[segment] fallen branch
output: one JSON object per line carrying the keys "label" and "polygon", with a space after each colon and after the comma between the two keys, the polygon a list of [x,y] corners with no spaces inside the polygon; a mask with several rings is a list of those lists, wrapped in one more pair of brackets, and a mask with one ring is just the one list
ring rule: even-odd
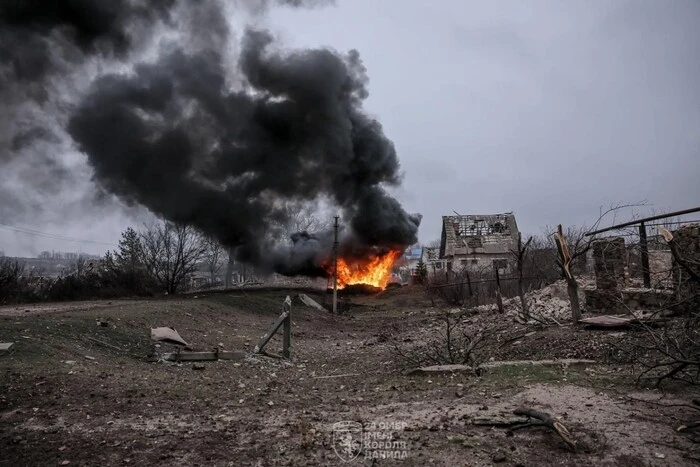
{"label": "fallen branch", "polygon": [[501,428],[507,428],[513,431],[520,429],[531,427],[546,427],[558,434],[560,437],[572,451],[576,451],[577,443],[573,438],[568,430],[564,425],[547,414],[533,409],[520,408],[512,412],[517,418],[507,417],[502,417],[494,419],[481,418],[473,419],[471,424],[482,426],[491,426]]}
{"label": "fallen branch", "polygon": [[516,431],[514,430],[530,427],[537,427],[544,426],[556,432],[572,451],[576,450],[577,444],[566,427],[560,422],[554,419],[548,414],[531,409],[523,408],[519,408],[513,412],[514,414],[528,417],[528,421],[522,424],[510,427],[511,430]]}

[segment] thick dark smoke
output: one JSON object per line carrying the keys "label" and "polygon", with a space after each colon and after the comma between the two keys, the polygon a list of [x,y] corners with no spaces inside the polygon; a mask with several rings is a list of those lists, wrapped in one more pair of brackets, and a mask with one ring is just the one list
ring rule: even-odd
{"label": "thick dark smoke", "polygon": [[64,60],[74,63],[83,59],[87,55],[101,54],[122,57],[131,49],[139,31],[158,19],[166,19],[176,0],[152,0],[141,2],[125,0],[67,0],[55,1],[33,0],[11,1],[0,2],[0,60],[3,64],[3,82],[17,80],[24,83],[40,81],[59,67]]}
{"label": "thick dark smoke", "polygon": [[[184,46],[166,47],[156,60],[137,64],[129,72],[98,77],[71,116],[66,129],[81,150],[86,153],[98,183],[128,204],[139,204],[170,221],[192,224],[237,251],[238,258],[287,274],[323,275],[322,263],[328,256],[332,242],[331,232],[293,234],[291,248],[269,241],[272,224],[282,222],[288,214],[282,207],[282,201],[305,203],[327,198],[342,212],[345,225],[342,238],[343,253],[361,255],[390,248],[399,248],[415,242],[420,216],[408,214],[384,189],[400,184],[400,167],[393,143],[384,135],[381,125],[363,112],[362,103],[367,96],[367,75],[356,50],[344,55],[326,49],[282,51],[267,31],[245,30],[234,71],[220,41],[207,41],[194,51]],[[122,55],[134,43],[129,41],[128,18],[167,19],[171,2],[157,2],[151,11],[137,8],[133,2],[104,2],[100,26],[87,27],[82,15],[54,14],[29,21],[17,15],[9,18],[25,30],[33,28],[32,36],[41,41],[56,24],[71,24],[64,29],[82,50]],[[326,3],[278,0],[278,4]],[[269,2],[257,2],[257,6],[264,9]],[[84,2],[65,2],[74,6]]]}

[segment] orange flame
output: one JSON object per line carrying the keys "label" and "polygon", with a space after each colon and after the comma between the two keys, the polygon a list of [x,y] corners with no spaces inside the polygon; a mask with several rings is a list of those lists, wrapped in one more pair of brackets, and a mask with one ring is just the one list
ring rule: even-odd
{"label": "orange flame", "polygon": [[[399,250],[393,250],[381,256],[376,256],[367,260],[347,260],[343,258],[338,258],[338,288],[341,289],[349,285],[360,284],[365,284],[384,289],[388,285],[391,275],[393,266],[395,262],[403,253]],[[326,267],[332,278],[333,268],[332,262]]]}

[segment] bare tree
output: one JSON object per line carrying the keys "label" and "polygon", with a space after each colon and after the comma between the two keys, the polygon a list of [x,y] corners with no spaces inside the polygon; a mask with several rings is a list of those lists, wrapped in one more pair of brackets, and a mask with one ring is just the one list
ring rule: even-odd
{"label": "bare tree", "polygon": [[192,226],[180,225],[169,222],[159,222],[141,233],[143,247],[144,261],[148,272],[167,293],[175,294],[189,275],[196,270],[198,264],[205,256],[207,248],[200,235]]}
{"label": "bare tree", "polygon": [[578,323],[582,319],[578,294],[578,283],[572,272],[572,265],[574,260],[588,251],[590,243],[584,248],[578,249],[579,243],[584,236],[580,235],[575,238],[573,254],[569,246],[567,239],[564,235],[561,223],[554,234],[558,253],[559,253],[558,264],[567,283],[567,290],[572,312],[572,319],[574,323]]}
{"label": "bare tree", "polygon": [[511,253],[515,256],[518,276],[518,293],[521,303],[523,315],[525,319],[529,319],[530,316],[529,309],[525,295],[524,284],[524,275],[523,273],[526,259],[530,245],[533,239],[531,235],[523,245],[522,240],[522,233],[518,233],[517,250],[512,250]]}
{"label": "bare tree", "polygon": [[315,210],[313,206],[288,201],[281,204],[279,209],[281,221],[273,223],[273,227],[269,233],[275,240],[289,240],[292,234],[305,231],[313,233],[331,229],[331,223],[330,219],[324,220]]}
{"label": "bare tree", "polygon": [[206,263],[208,273],[209,272],[212,285],[216,282],[216,277],[223,265],[223,261],[225,252],[223,246],[215,239],[211,237],[206,237],[202,239],[206,250],[204,256]]}
{"label": "bare tree", "polygon": [[232,283],[232,278],[235,265],[235,249],[230,247],[227,251],[228,257],[224,285],[227,288],[231,287]]}

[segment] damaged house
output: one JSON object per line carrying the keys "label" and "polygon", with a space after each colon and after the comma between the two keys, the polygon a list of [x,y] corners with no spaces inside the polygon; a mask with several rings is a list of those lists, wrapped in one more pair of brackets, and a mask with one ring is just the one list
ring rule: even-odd
{"label": "damaged house", "polygon": [[466,270],[475,271],[491,268],[498,268],[499,272],[506,273],[512,271],[514,260],[512,251],[517,250],[518,229],[514,215],[510,213],[503,214],[443,216],[441,240],[438,257],[430,260],[430,268],[434,273]]}

